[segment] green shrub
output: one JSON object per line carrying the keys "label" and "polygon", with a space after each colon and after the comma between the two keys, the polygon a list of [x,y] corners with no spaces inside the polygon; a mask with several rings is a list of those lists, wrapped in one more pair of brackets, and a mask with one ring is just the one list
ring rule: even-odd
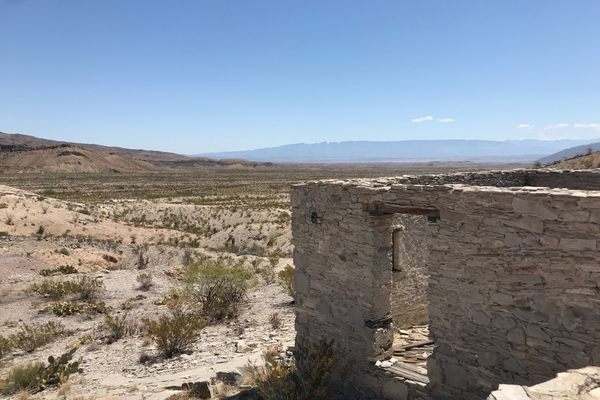
{"label": "green shrub", "polygon": [[252,275],[248,272],[238,267],[229,268],[218,265],[211,261],[205,260],[188,267],[184,275],[184,281],[189,294],[201,307],[201,314],[208,320],[213,322],[235,317],[238,315],[240,305],[245,301],[248,287]]}
{"label": "green shrub", "polygon": [[56,252],[59,254],[66,255],[64,256],[69,256],[70,254],[69,250],[63,247],[63,248],[58,249]]}
{"label": "green shrub", "polygon": [[4,382],[0,383],[0,393],[7,395],[14,394],[19,391],[27,391],[33,393],[39,392],[49,387],[58,385],[68,380],[70,374],[79,373],[83,371],[79,368],[80,362],[78,361],[70,362],[76,350],[74,347],[73,349],[57,358],[50,356],[47,365],[40,362],[31,363],[13,368],[9,373],[8,377]]}
{"label": "green shrub", "polygon": [[44,269],[40,270],[39,274],[46,277],[63,274],[64,275],[73,274],[77,274],[78,270],[72,266],[68,265],[61,265],[61,266],[51,269]]}
{"label": "green shrub", "polygon": [[278,273],[278,276],[283,286],[286,290],[290,296],[294,297],[294,268],[288,264],[285,268]]}
{"label": "green shrub", "polygon": [[297,369],[294,357],[282,357],[278,348],[269,348],[264,355],[264,366],[247,365],[246,368],[253,380],[261,399],[268,400],[308,400],[333,398],[333,389],[331,383],[331,378],[337,363],[332,342],[321,341],[309,343],[302,358],[298,360],[301,367]]}
{"label": "green shrub", "polygon": [[201,330],[205,325],[204,320],[193,313],[187,312],[180,306],[171,307],[169,314],[163,314],[155,320],[145,318],[143,322],[146,332],[155,342],[157,347],[167,359],[175,355],[187,352],[199,336]]}

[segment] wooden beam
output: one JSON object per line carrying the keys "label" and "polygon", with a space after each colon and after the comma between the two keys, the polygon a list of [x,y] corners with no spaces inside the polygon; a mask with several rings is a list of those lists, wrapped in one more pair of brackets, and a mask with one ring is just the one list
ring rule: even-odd
{"label": "wooden beam", "polygon": [[402,214],[421,215],[432,217],[439,218],[440,214],[438,209],[431,207],[404,206],[391,203],[377,202],[369,203],[364,205],[365,210],[373,214],[378,215],[393,214],[398,213]]}

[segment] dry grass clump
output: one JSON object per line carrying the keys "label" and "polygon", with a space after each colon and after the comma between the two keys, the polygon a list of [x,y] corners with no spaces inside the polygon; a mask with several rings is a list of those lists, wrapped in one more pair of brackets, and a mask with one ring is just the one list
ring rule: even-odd
{"label": "dry grass clump", "polygon": [[268,400],[303,400],[326,399],[334,398],[334,391],[330,383],[337,361],[333,347],[333,343],[324,341],[309,343],[302,358],[297,361],[301,367],[297,368],[294,358],[282,355],[280,349],[273,347],[267,350],[264,355],[264,366],[248,365],[244,367],[252,379],[261,399]]}
{"label": "dry grass clump", "polygon": [[12,395],[21,391],[26,391],[32,393],[36,393],[52,386],[57,386],[67,381],[70,375],[76,373],[81,373],[82,371],[79,367],[80,361],[71,361],[76,348],[73,349],[57,358],[50,356],[47,364],[39,362],[34,362],[12,368],[9,372],[8,376],[5,380],[0,382],[0,393],[4,395]]}
{"label": "dry grass clump", "polygon": [[200,314],[211,322],[217,322],[229,318],[233,318],[238,315],[240,306],[246,299],[246,293],[253,275],[239,267],[224,267],[209,260],[203,260],[187,267],[184,276],[184,280],[187,294],[197,303],[201,306]]}
{"label": "dry grass clump", "polygon": [[152,339],[156,343],[157,347],[164,357],[169,358],[179,354],[188,352],[193,344],[199,336],[201,330],[205,325],[204,320],[194,313],[184,310],[181,305],[171,306],[168,314],[164,314],[156,319],[151,319],[145,318],[143,322],[146,332]]}

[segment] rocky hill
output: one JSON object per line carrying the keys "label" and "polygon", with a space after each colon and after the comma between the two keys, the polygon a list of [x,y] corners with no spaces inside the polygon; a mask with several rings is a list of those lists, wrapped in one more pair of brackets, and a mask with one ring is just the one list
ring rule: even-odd
{"label": "rocky hill", "polygon": [[546,166],[551,168],[562,169],[576,169],[574,170],[585,169],[600,168],[600,152],[590,152],[590,153],[581,155],[566,159],[547,165]]}
{"label": "rocky hill", "polygon": [[218,160],[202,157],[190,157],[173,153],[136,149],[130,149],[90,144],[73,143],[44,139],[26,135],[0,133],[0,171],[37,172],[67,173],[76,172],[143,172],[181,170],[194,170],[213,167],[228,167],[233,165],[241,167],[253,167],[269,165],[269,163],[249,162],[237,159]]}
{"label": "rocky hill", "polygon": [[570,147],[537,160],[541,163],[545,165],[549,165],[560,162],[564,160],[572,159],[587,155],[591,153],[600,151],[600,142],[593,143],[587,143],[582,145]]}

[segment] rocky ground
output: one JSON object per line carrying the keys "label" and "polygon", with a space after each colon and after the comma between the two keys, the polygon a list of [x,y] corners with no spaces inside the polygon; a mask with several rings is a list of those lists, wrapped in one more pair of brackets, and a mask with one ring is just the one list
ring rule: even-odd
{"label": "rocky ground", "polygon": [[[83,373],[74,375],[59,388],[46,390],[32,396],[19,394],[14,397],[77,399],[164,399],[181,392],[176,389],[186,383],[208,381],[222,372],[239,372],[246,364],[259,362],[264,349],[274,345],[284,348],[294,342],[294,322],[292,301],[275,274],[291,263],[289,211],[277,208],[250,209],[237,205],[191,204],[185,198],[150,200],[120,200],[91,205],[63,201],[0,185],[0,336],[7,337],[19,331],[24,324],[38,324],[54,321],[64,325],[65,333],[52,342],[30,352],[14,349],[0,357],[0,380],[6,377],[11,368],[32,361],[42,361],[51,355],[59,355],[73,347],[77,348],[74,358],[80,359]],[[208,259],[225,266],[237,265],[254,275],[239,317],[205,327],[190,353],[168,359],[160,357],[153,341],[138,327],[125,337],[111,344],[107,344],[104,314],[84,314],[61,317],[43,311],[52,301],[32,291],[32,285],[48,280],[65,280],[81,276],[97,278],[104,286],[97,300],[104,303],[112,316],[126,316],[136,326],[145,317],[154,317],[167,311],[165,298],[179,286],[183,265],[199,259]],[[44,277],[43,270],[72,265],[78,274]],[[221,383],[212,386],[213,395],[226,396],[240,390]],[[142,290],[137,278],[142,271],[151,275],[152,285],[148,290]],[[275,312],[282,323],[274,328],[270,320]],[[140,354],[149,358],[150,362],[140,362]]]}

